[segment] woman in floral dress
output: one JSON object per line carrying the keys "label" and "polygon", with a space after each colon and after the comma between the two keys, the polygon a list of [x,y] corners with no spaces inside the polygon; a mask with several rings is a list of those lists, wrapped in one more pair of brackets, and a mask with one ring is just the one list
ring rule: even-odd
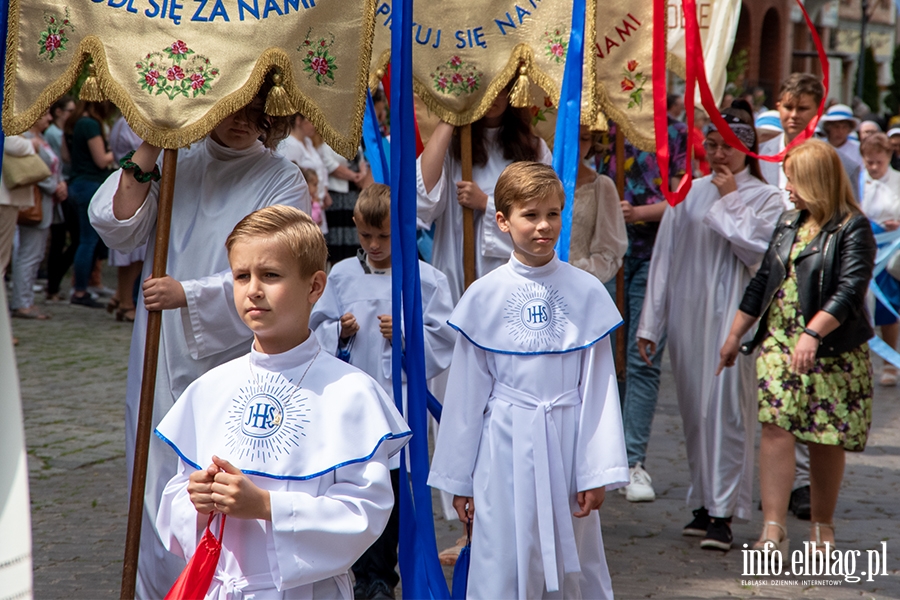
{"label": "woman in floral dress", "polygon": [[[867,342],[873,331],[863,303],[874,264],[876,245],[868,222],[853,198],[850,185],[835,151],[824,142],[808,141],[789,152],[785,162],[786,188],[798,210],[783,213],[759,271],[749,285],[721,353],[720,370],[733,365],[739,350],[748,354],[758,347],[757,370],[759,381],[759,421],[763,424],[760,446],[760,483],[765,524],[757,548],[767,546],[787,559],[786,513],[794,475],[794,443],[806,443],[810,452],[811,515],[810,540],[818,547],[827,542],[834,547],[834,527],[832,521],[843,474],[846,451],[864,451],[871,420],[872,372]],[[762,319],[753,341],[741,347],[741,341],[762,314]]]}

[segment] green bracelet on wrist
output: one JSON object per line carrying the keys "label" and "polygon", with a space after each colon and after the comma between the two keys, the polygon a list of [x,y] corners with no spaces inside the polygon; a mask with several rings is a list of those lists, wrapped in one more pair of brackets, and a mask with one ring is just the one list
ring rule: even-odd
{"label": "green bracelet on wrist", "polygon": [[123,170],[132,170],[134,179],[140,183],[147,183],[151,181],[160,181],[161,175],[158,165],[154,165],[152,172],[145,172],[135,163],[131,160],[136,151],[131,151],[122,158],[119,163]]}

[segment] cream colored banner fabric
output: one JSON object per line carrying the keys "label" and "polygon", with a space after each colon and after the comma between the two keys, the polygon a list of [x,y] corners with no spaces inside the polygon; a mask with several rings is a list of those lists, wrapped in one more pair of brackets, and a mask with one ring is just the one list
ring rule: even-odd
{"label": "cream colored banner fabric", "polygon": [[58,0],[11,0],[3,123],[7,134],[19,133],[31,126],[49,105],[73,86],[87,57],[93,58],[102,93],[120,107],[135,132],[150,143],[169,148],[181,147],[206,135],[221,119],[251,101],[270,68],[283,72],[283,87],[295,108],[309,117],[330,145],[346,156],[355,154],[360,135],[372,41],[375,0]]}
{"label": "cream colored banner fabric", "polygon": [[[712,92],[717,101],[721,99],[726,85],[726,65],[731,55],[741,10],[741,0],[697,0],[697,14],[700,30],[707,77]],[[668,30],[667,35],[670,68],[685,78],[685,36],[684,21],[681,0],[669,0],[666,17]]]}
{"label": "cream colored banner fabric", "polygon": [[[572,0],[442,0],[417,2],[414,8],[413,45],[413,70],[415,91],[432,113],[455,125],[470,123],[482,117],[500,91],[510,82],[524,74],[532,84],[531,103],[536,123],[552,120],[558,102],[570,32]],[[620,122],[632,142],[645,148],[653,148],[651,60],[652,56],[652,3],[629,0],[587,0],[589,15],[585,37],[585,93],[583,97],[582,123],[605,125],[605,115]],[[377,0],[371,86],[375,84],[390,58],[390,29],[392,5],[390,0]]]}

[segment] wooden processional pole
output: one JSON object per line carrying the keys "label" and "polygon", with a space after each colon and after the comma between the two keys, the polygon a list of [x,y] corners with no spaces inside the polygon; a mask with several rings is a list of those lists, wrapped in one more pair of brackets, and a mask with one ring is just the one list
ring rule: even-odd
{"label": "wooden processional pole", "polygon": [[[624,200],[625,180],[625,146],[624,137],[618,126],[615,137],[616,174],[616,186],[618,194],[620,200]],[[615,363],[618,381],[625,381],[626,350],[627,346],[626,341],[627,332],[625,327],[619,327],[616,336],[616,346]],[[624,267],[621,267],[616,276],[616,304],[620,313],[624,317],[626,313],[625,306],[625,290]]]}
{"label": "wooden processional pole", "polygon": [[[134,600],[137,568],[140,543],[149,447],[157,373],[162,315],[162,311],[150,311],[148,315],[139,410],[135,446],[124,562],[120,600]],[[173,199],[178,149],[165,149],[158,201],[157,229],[152,271],[152,278],[160,278],[166,276]]]}
{"label": "wooden processional pole", "polygon": [[[464,284],[466,289],[476,280],[475,266],[475,247],[474,214],[472,209],[463,207],[463,250]],[[471,182],[473,169],[471,124],[466,124],[460,128],[461,156],[462,180]]]}

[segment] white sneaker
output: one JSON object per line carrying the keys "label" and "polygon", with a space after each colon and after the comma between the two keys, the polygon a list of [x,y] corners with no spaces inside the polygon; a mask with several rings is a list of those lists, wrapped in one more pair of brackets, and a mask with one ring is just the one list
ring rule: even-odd
{"label": "white sneaker", "polygon": [[655,500],[655,492],[652,486],[652,480],[648,473],[643,469],[642,465],[639,461],[635,466],[630,468],[630,484],[625,487],[626,493],[626,499],[631,502],[650,502]]}

